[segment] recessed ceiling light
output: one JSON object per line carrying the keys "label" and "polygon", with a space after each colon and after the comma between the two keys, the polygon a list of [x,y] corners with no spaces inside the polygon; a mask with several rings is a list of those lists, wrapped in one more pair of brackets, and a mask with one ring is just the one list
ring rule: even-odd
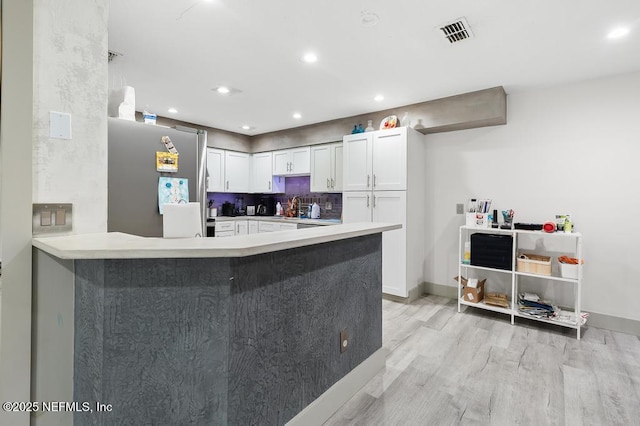
{"label": "recessed ceiling light", "polygon": [[253,128],[253,127],[248,125],[244,125],[240,127],[244,130],[252,130]]}
{"label": "recessed ceiling light", "polygon": [[220,86],[215,89],[218,93],[223,94],[227,94],[231,91],[230,90],[228,87],[224,86]]}
{"label": "recessed ceiling light", "polygon": [[169,108],[168,111],[169,113],[173,113],[174,114],[178,112],[176,108]]}
{"label": "recessed ceiling light", "polygon": [[306,53],[303,57],[302,60],[307,63],[313,63],[317,62],[318,59],[316,54],[309,52],[310,53]]}
{"label": "recessed ceiling light", "polygon": [[628,27],[619,27],[615,29],[608,33],[607,38],[612,39],[617,39],[626,36],[630,31]]}
{"label": "recessed ceiling light", "polygon": [[375,101],[380,102],[384,100],[384,96],[380,94],[379,94],[374,97],[374,99]]}
{"label": "recessed ceiling light", "polygon": [[361,14],[361,23],[363,26],[367,26],[369,27],[377,25],[379,21],[379,19],[378,15],[373,12],[369,11],[362,11]]}
{"label": "recessed ceiling light", "polygon": [[296,119],[301,119],[302,115],[299,113],[297,112],[293,114],[293,118]]}

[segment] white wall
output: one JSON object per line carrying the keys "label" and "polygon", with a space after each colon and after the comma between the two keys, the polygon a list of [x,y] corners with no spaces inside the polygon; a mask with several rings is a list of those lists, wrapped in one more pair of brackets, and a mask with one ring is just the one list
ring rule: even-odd
{"label": "white wall", "polygon": [[457,227],[465,223],[463,216],[455,215],[455,203],[464,203],[471,196],[492,198],[496,209],[514,209],[516,222],[540,223],[552,219],[556,213],[572,213],[577,228],[584,236],[583,310],[640,321],[640,312],[636,296],[640,268],[639,255],[640,229],[634,216],[640,209],[640,91],[640,72],[611,78],[601,79],[508,95],[508,125],[432,135],[427,135],[428,201],[428,254],[425,266],[427,281],[438,284],[456,286],[452,279],[457,273]]}
{"label": "white wall", "polygon": [[[79,0],[35,0],[34,67],[34,106],[33,203],[62,202],[73,204],[73,233],[106,232],[107,210],[107,38],[108,0],[83,1]],[[49,111],[71,113],[72,140],[49,139]]]}

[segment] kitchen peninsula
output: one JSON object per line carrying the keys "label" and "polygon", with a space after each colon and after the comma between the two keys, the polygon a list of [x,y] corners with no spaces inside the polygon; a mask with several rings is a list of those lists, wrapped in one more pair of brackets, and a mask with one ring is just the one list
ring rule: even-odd
{"label": "kitchen peninsula", "polygon": [[[139,237],[120,233],[74,235],[34,239],[34,372],[32,393],[34,400],[90,402],[91,412],[42,413],[46,416],[64,416],[63,424],[255,424],[314,423],[329,415],[355,392],[353,383],[365,384],[385,364],[382,343],[381,290],[382,232],[401,228],[396,224],[355,223],[280,232],[276,241],[271,233],[224,238],[167,239]],[[107,404],[111,410],[98,412],[96,403]],[[347,373],[360,379],[340,381]],[[348,343],[344,352],[340,349],[345,339]]]}

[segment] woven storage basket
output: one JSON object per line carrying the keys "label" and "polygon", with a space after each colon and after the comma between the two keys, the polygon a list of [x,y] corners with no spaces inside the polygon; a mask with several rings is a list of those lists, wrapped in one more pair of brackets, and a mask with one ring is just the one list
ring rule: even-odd
{"label": "woven storage basket", "polygon": [[526,253],[522,253],[517,259],[516,271],[534,274],[544,275],[551,276],[551,257],[547,256]]}

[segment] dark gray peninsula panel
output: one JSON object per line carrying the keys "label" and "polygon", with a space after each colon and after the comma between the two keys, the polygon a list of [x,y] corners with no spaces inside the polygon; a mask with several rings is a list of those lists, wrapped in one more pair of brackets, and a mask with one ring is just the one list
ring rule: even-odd
{"label": "dark gray peninsula panel", "polygon": [[[369,235],[251,256],[222,258],[86,259],[75,260],[73,400],[111,404],[111,411],[75,412],[74,425],[156,425],[217,425],[284,424],[382,346],[381,289],[381,233]],[[349,337],[348,351],[340,353],[340,331],[347,329]]]}

